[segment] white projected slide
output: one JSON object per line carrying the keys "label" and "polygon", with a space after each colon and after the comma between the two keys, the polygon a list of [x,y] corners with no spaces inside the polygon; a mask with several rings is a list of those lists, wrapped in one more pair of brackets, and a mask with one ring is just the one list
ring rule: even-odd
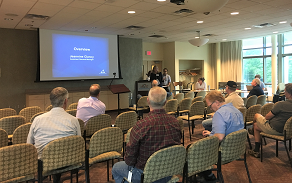
{"label": "white projected slide", "polygon": [[117,73],[117,78],[119,78],[118,57],[118,39],[117,35],[86,34],[84,33],[70,32],[47,30],[40,29],[40,81],[57,80],[68,80],[101,79],[106,79],[113,78],[113,73]]}

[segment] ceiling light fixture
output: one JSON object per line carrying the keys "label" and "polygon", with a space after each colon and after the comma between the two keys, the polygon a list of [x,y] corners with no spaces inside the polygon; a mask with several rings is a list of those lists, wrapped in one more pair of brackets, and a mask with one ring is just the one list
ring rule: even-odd
{"label": "ceiling light fixture", "polygon": [[167,0],[165,0],[156,0],[159,2],[163,2]]}
{"label": "ceiling light fixture", "polygon": [[5,20],[9,21],[14,19],[10,18],[4,18],[4,20]]}
{"label": "ceiling light fixture", "polygon": [[226,41],[228,39],[222,39],[222,41]]}
{"label": "ceiling light fixture", "polygon": [[189,40],[189,43],[195,46],[199,47],[206,44],[209,40],[210,39],[205,38],[201,38],[200,35],[200,31],[195,31],[198,32],[199,36],[199,38],[195,39],[193,39]]}
{"label": "ceiling light fixture", "polygon": [[204,13],[206,15],[210,14],[210,12],[213,12],[220,9],[221,8],[225,5],[226,5],[229,0],[215,0],[217,1],[211,0],[185,0],[185,6],[197,13]]}
{"label": "ceiling light fixture", "polygon": [[279,22],[279,24],[283,24],[288,22],[286,21],[283,21]]}
{"label": "ceiling light fixture", "polygon": [[197,21],[197,23],[203,23],[203,21]]}
{"label": "ceiling light fixture", "polygon": [[136,12],[134,11],[128,11],[129,14],[134,14]]}
{"label": "ceiling light fixture", "polygon": [[245,30],[250,30],[252,28],[245,28]]}
{"label": "ceiling light fixture", "polygon": [[233,12],[229,14],[233,15],[238,15],[240,13],[238,12]]}
{"label": "ceiling light fixture", "polygon": [[276,31],[272,33],[276,34],[279,33],[277,32],[279,31]]}

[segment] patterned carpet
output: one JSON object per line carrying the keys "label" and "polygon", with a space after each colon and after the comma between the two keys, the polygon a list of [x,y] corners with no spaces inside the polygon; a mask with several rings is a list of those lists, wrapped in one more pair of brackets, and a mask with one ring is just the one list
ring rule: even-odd
{"label": "patterned carpet", "polygon": [[[292,169],[289,163],[288,159],[283,143],[279,141],[279,155],[277,158],[275,155],[275,141],[266,139],[267,143],[263,148],[264,152],[263,162],[259,162],[261,160],[247,155],[247,162],[252,182],[255,183],[287,183],[292,182]],[[225,183],[247,183],[248,179],[243,161],[235,161],[228,164],[222,166],[222,170]],[[90,169],[90,183],[103,183],[107,182],[106,163],[94,164]],[[200,121],[196,121],[196,127],[192,136],[192,143],[202,138],[201,132],[204,131]],[[186,120],[184,124],[185,147],[191,143],[189,139],[188,126]],[[84,170],[79,170],[79,176],[78,181],[81,183],[85,183],[85,174]],[[61,180],[65,183],[70,183],[70,173],[62,174]],[[111,115],[113,122],[117,115],[117,111],[106,112]],[[254,146],[254,140],[253,136],[250,136],[251,141]],[[44,181],[44,183],[53,182],[48,179]],[[110,174],[110,182],[114,183],[114,180],[111,179],[111,172]],[[73,178],[73,182],[77,182],[75,178]],[[212,173],[216,175],[216,171]],[[248,148],[248,143],[246,143],[246,144]],[[292,155],[290,152],[290,156]]]}

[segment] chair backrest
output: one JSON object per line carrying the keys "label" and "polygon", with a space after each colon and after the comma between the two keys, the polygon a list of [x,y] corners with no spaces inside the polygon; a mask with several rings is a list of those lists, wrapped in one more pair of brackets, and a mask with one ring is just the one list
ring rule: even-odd
{"label": "chair backrest", "polygon": [[17,144],[19,145],[14,145],[1,148],[0,151],[0,182],[22,182],[28,180],[33,179],[38,169],[38,157],[36,148],[31,144]]}
{"label": "chair backrest", "polygon": [[189,98],[194,99],[194,92],[193,91],[189,91],[189,92],[185,94],[185,98]]}
{"label": "chair backrest", "polygon": [[247,100],[246,106],[245,106],[248,110],[249,107],[257,104],[257,96],[255,95],[251,95],[253,96],[250,96]]}
{"label": "chair backrest", "polygon": [[148,104],[147,100],[148,96],[143,96],[138,100],[137,105],[137,107],[147,107],[148,105]]}
{"label": "chair backrest", "polygon": [[199,91],[196,96],[196,97],[201,96],[204,98],[206,95],[206,91]]}
{"label": "chair backrest", "polygon": [[127,132],[125,140],[126,143],[128,143],[130,139],[130,135],[132,128],[130,128]]}
{"label": "chair backrest", "polygon": [[211,169],[213,165],[217,163],[218,159],[219,140],[218,138],[214,136],[209,136],[211,137],[204,138],[197,141],[190,145],[187,149],[187,157],[186,159],[188,167],[188,177],[189,177],[200,172]]}
{"label": "chair backrest", "polygon": [[178,104],[178,100],[176,99],[170,99],[172,100],[168,100],[165,105],[164,108],[167,114],[168,111],[169,112],[176,112],[177,110]]}
{"label": "chair backrest", "polygon": [[85,128],[84,121],[78,118],[77,118],[80,125],[81,136],[82,135],[83,136]]}
{"label": "chair backrest", "polygon": [[198,101],[196,102],[191,105],[189,115],[190,117],[196,115],[204,115],[205,106],[204,102],[200,101]]}
{"label": "chair backrest", "polygon": [[129,112],[124,112],[118,115],[115,121],[115,126],[120,128],[123,131],[127,130],[131,128],[136,124],[137,120],[137,113],[134,111],[127,111]]}
{"label": "chair backrest", "polygon": [[26,123],[25,120],[26,119],[22,116],[16,115],[17,116],[13,116],[5,117],[0,119],[0,128],[5,130],[6,131],[8,135],[12,135],[15,129],[21,125]]}
{"label": "chair backrest", "polygon": [[4,117],[17,115],[17,113],[14,109],[10,108],[2,108],[4,109],[0,109],[0,119]]}
{"label": "chair backrest", "polygon": [[25,122],[30,122],[31,119],[33,115],[38,114],[36,113],[42,112],[42,109],[41,108],[37,106],[32,106],[34,107],[27,107],[23,109],[19,112],[19,116],[20,115],[25,117]]}
{"label": "chair backrest", "polygon": [[48,143],[43,150],[42,154],[43,168],[44,175],[46,175],[45,171],[46,172],[60,168],[84,162],[85,156],[85,146],[84,139],[80,136],[67,136],[69,137],[65,137],[54,140]]}
{"label": "chair backrest", "polygon": [[50,105],[44,110],[46,111],[50,111],[53,107],[54,106]]}
{"label": "chair backrest", "polygon": [[173,99],[173,95],[171,94],[168,98],[167,96],[167,100],[169,100]]}
{"label": "chair backrest", "polygon": [[175,145],[173,146],[161,149],[150,156],[147,161],[143,172],[144,176],[143,182],[146,183],[151,183],[155,181],[166,177],[171,176],[182,173],[185,162],[186,152],[184,146],[180,145]]}
{"label": "chair backrest", "polygon": [[174,98],[175,99],[179,100],[178,101],[179,104],[184,98],[184,94],[183,93],[179,93],[175,95]]}
{"label": "chair backrest", "polygon": [[242,98],[244,102],[244,106],[246,106],[247,102],[247,98],[245,97]]}
{"label": "chair backrest", "polygon": [[27,138],[31,125],[31,123],[27,123],[22,125],[18,127],[17,127],[13,133],[12,142],[13,145],[18,144],[26,143],[27,142]]}
{"label": "chair backrest", "polygon": [[237,109],[243,114],[243,119],[245,120],[247,110],[246,107],[241,107]]}
{"label": "chair backrest", "polygon": [[35,114],[31,117],[30,122],[31,123],[33,123],[34,119],[38,116],[45,113],[46,112],[40,112]]}
{"label": "chair backrest", "polygon": [[102,115],[95,116],[89,119],[86,124],[85,128],[86,132],[86,136],[90,136],[94,134],[97,131],[101,129],[106,128],[111,126],[111,116],[107,114],[100,114]]}
{"label": "chair backrest", "polygon": [[183,135],[184,128],[184,124],[183,119],[179,119],[181,118],[177,119],[180,126],[180,128],[182,132]]}
{"label": "chair backrest", "polygon": [[261,107],[261,109],[260,114],[265,117],[266,115],[267,114],[271,111],[274,105],[274,103],[267,103]]}
{"label": "chair backrest", "polygon": [[70,114],[75,117],[76,117],[77,109],[69,109],[71,110],[66,110],[66,112]]}
{"label": "chair backrest", "polygon": [[7,146],[8,144],[8,135],[6,131],[2,129],[0,129],[0,148],[3,147]]}
{"label": "chair backrest", "polygon": [[191,98],[183,98],[185,99],[181,100],[181,103],[180,101],[178,105],[179,111],[185,110],[189,110],[192,103],[191,104],[192,100]]}
{"label": "chair backrest", "polygon": [[221,143],[219,149],[220,152],[221,150],[221,160],[222,164],[228,163],[234,160],[238,159],[245,153],[246,147],[247,130],[244,129],[234,132],[231,133],[226,136]]}
{"label": "chair backrest", "polygon": [[196,97],[192,100],[192,104],[193,103],[197,101],[203,101],[203,97],[202,96],[198,96]]}
{"label": "chair backrest", "polygon": [[73,103],[69,105],[67,109],[68,110],[77,109],[77,107],[78,103]]}
{"label": "chair backrest", "polygon": [[290,117],[286,122],[284,126],[284,129],[282,129],[286,131],[286,139],[291,139],[292,137],[292,117]]}
{"label": "chair backrest", "polygon": [[254,105],[248,108],[246,112],[245,121],[246,122],[253,121],[254,117],[256,113],[260,113],[261,107],[261,105],[257,104],[259,105]]}
{"label": "chair backrest", "polygon": [[262,105],[262,106],[266,104],[266,96],[265,95],[261,95],[257,97],[257,103],[255,104],[259,104]]}
{"label": "chair backrest", "polygon": [[108,152],[116,151],[117,152],[121,152],[123,145],[123,133],[121,129],[117,127],[109,127],[100,130],[94,133],[90,140],[89,149],[89,158],[92,158],[101,154]]}

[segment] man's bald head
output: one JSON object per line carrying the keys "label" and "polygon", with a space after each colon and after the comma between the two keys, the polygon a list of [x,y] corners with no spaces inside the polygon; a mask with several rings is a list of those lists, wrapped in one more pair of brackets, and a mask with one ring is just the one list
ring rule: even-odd
{"label": "man's bald head", "polygon": [[89,90],[90,96],[93,97],[97,97],[99,95],[100,91],[100,85],[98,84],[92,84]]}
{"label": "man's bald head", "polygon": [[159,109],[163,108],[164,105],[166,101],[167,92],[166,94],[165,88],[164,90],[162,87],[154,87],[150,89],[148,96],[148,100],[150,107],[152,107],[154,109]]}
{"label": "man's bald head", "polygon": [[154,87],[158,86],[158,81],[157,80],[153,80],[152,83],[152,87]]}

